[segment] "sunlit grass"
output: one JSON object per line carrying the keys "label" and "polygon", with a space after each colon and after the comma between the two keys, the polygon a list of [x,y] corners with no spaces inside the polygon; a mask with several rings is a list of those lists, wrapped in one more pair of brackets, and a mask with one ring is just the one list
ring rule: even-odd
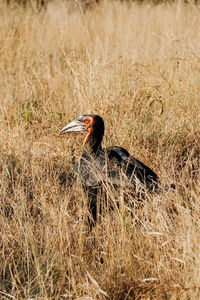
{"label": "sunlit grass", "polygon": [[[1,204],[0,297],[51,299],[129,299],[146,299],[151,296],[155,299],[198,299],[200,285],[199,278],[200,250],[199,211],[200,207],[199,164],[200,124],[199,120],[200,98],[200,60],[200,14],[198,6],[179,4],[153,6],[146,4],[104,3],[84,13],[80,6],[74,8],[63,2],[54,2],[39,13],[30,7],[25,10],[20,7],[0,5],[0,198]],[[87,201],[76,174],[74,157],[80,158],[83,138],[81,134],[58,137],[59,130],[67,123],[83,113],[96,113],[103,117],[106,127],[104,146],[117,145],[124,147],[137,158],[152,168],[159,176],[163,184],[175,183],[177,188],[160,195],[154,195],[138,209],[129,208],[127,202],[120,208],[104,214],[99,224],[90,232],[87,223]],[[110,200],[115,202],[115,196],[110,192]]]}

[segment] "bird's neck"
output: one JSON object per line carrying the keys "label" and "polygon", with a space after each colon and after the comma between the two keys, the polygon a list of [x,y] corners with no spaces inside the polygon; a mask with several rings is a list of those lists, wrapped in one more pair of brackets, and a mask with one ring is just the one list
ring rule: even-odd
{"label": "bird's neck", "polygon": [[83,152],[89,154],[95,154],[102,149],[102,142],[103,136],[101,136],[97,134],[94,132],[89,132],[85,139],[84,144]]}

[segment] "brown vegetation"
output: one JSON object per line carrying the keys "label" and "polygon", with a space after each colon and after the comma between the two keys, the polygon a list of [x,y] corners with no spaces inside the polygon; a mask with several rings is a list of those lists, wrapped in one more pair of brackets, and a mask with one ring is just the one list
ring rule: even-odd
{"label": "brown vegetation", "polygon": [[[0,299],[36,298],[41,299],[117,299],[198,299],[200,292],[200,213],[199,159],[200,131],[199,113],[200,105],[200,12],[198,7],[182,4],[151,6],[147,4],[102,3],[95,9],[83,13],[81,7],[74,12],[65,2],[50,3],[47,8],[39,13],[28,8],[24,11],[21,7],[9,8],[4,4],[0,4],[0,175]],[[160,177],[163,183],[175,183],[177,188],[161,195],[152,196],[142,207],[131,212],[126,202],[121,208],[105,214],[100,223],[89,233],[87,223],[86,197],[83,193],[76,175],[74,158],[80,157],[83,135],[70,135],[59,139],[57,135],[62,126],[82,113],[97,113],[105,119],[106,127],[105,146],[120,145],[153,169]]]}

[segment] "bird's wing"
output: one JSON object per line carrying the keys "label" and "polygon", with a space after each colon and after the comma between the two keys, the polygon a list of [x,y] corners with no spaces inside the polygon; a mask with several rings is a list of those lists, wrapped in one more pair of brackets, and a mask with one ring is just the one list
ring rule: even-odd
{"label": "bird's wing", "polygon": [[110,147],[105,151],[107,151],[108,161],[113,161],[117,162],[117,164],[126,175],[131,183],[135,185],[136,181],[138,181],[138,180],[144,185],[151,190],[152,189],[156,187],[156,183],[158,183],[159,179],[156,173],[155,173],[147,166],[132,156],[123,148],[116,146],[112,147]]}
{"label": "bird's wing", "polygon": [[148,167],[141,162],[136,159],[132,156],[124,149],[118,146],[114,146],[100,151],[97,156],[90,155],[86,157],[82,156],[80,166],[80,172],[79,172],[82,182],[85,187],[95,187],[107,185],[115,187],[123,186],[127,188],[136,188],[139,186],[147,187],[150,191],[155,189],[159,180],[158,176]]}

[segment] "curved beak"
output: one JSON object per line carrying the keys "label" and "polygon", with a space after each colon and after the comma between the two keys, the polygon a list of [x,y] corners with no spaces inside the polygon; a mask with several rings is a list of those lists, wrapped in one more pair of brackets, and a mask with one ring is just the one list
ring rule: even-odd
{"label": "curved beak", "polygon": [[78,118],[74,120],[61,129],[61,130],[58,135],[60,136],[60,135],[70,132],[75,132],[86,131],[87,129],[86,125]]}

